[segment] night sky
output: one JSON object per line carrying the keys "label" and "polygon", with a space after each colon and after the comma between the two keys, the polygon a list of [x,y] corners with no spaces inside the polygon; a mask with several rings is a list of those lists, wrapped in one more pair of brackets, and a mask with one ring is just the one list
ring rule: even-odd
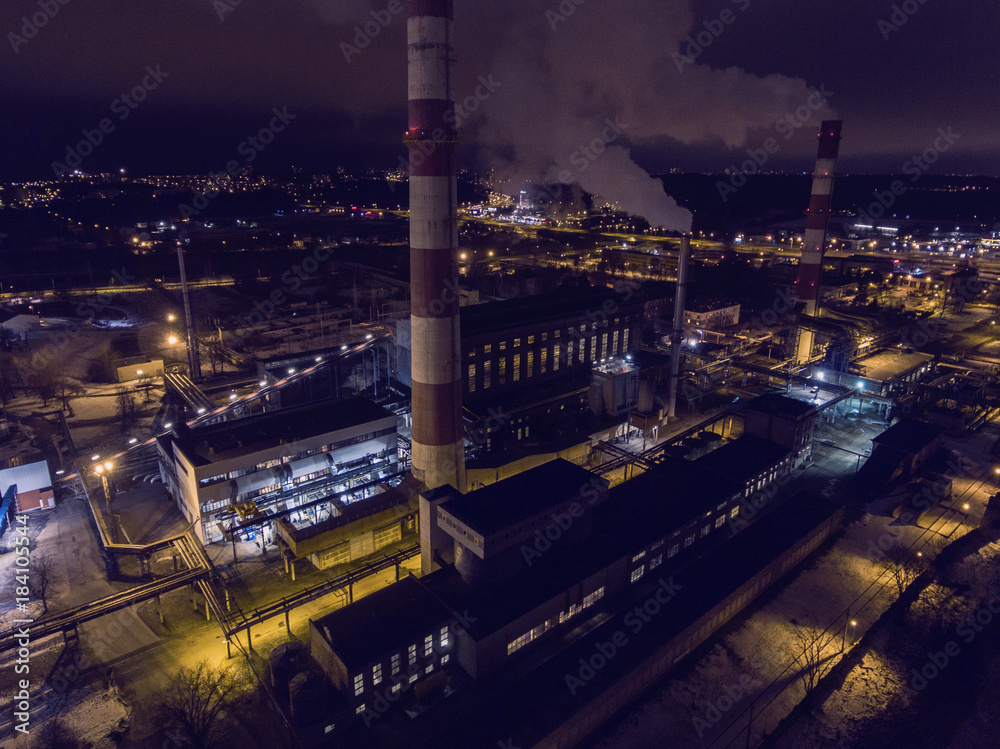
{"label": "night sky", "polygon": [[[672,169],[716,171],[740,164],[771,136],[781,145],[765,168],[800,172],[811,168],[817,124],[823,117],[843,118],[842,172],[899,172],[912,155],[934,145],[940,127],[959,136],[931,168],[932,173],[1000,174],[997,116],[1000,97],[1000,13],[994,0],[908,0],[896,6],[886,0],[803,1],[799,0],[577,0],[456,1],[458,98],[476,105],[461,117],[465,165],[496,168],[503,177],[556,179],[567,173],[595,192],[615,182],[641,202],[645,174]],[[45,178],[82,134],[109,117],[114,128],[80,167],[91,172],[127,167],[132,174],[211,172],[247,155],[240,143],[270,122],[277,107],[296,117],[260,152],[255,151],[255,169],[392,167],[402,157],[406,91],[405,4],[402,0],[5,0],[0,7],[0,179]],[[116,99],[144,81],[148,66],[167,74],[134,110]],[[579,147],[602,138],[608,150],[592,161]],[[825,107],[808,109],[813,89],[828,94]],[[24,15],[46,20],[40,29],[24,28]],[[685,39],[700,33],[707,46],[698,52]],[[797,111],[808,116],[801,129],[789,127]]]}

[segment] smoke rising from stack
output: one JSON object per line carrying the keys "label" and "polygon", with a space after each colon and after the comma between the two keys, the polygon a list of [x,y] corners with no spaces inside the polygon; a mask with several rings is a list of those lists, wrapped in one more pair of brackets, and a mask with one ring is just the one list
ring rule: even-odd
{"label": "smoke rising from stack", "polygon": [[[623,4],[607,0],[585,0],[562,20],[553,22],[545,13],[562,7],[556,0],[508,0],[500,4],[463,0],[457,4],[456,56],[460,63],[454,92],[460,102],[476,90],[480,76],[493,76],[502,86],[462,122],[463,155],[479,154],[481,166],[492,167],[511,195],[531,183],[558,182],[566,176],[589,192],[645,218],[653,225],[687,232],[692,216],[665,194],[660,180],[651,177],[635,158],[635,151],[724,144],[738,155],[755,133],[764,132],[807,100],[811,90],[804,80],[777,74],[756,75],[735,67],[717,69],[703,62],[705,54],[679,68],[673,55],[687,53],[687,36],[698,33],[708,18],[692,9],[693,0],[633,0]],[[389,28],[359,58],[351,72],[364,82],[363,95],[353,96],[358,113],[388,112],[399,99],[379,58],[395,47],[386,36],[401,36],[404,23],[395,16]],[[371,11],[385,10],[388,2],[373,0],[305,0],[331,22],[340,24],[339,36],[350,41],[353,27],[370,20]],[[594,160],[573,157],[603,134],[608,119],[622,122],[622,130]],[[713,41],[713,51],[744,32],[741,5],[732,6],[737,18]]]}

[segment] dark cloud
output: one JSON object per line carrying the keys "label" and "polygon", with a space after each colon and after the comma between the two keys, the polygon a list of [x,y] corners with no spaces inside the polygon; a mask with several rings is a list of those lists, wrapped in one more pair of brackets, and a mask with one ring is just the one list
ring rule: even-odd
{"label": "dark cloud", "polygon": [[[647,175],[674,167],[715,171],[741,162],[771,136],[783,145],[769,162],[772,169],[808,170],[815,148],[813,120],[785,140],[774,125],[801,107],[815,87],[832,92],[826,109],[814,112],[815,121],[834,113],[845,120],[843,164],[854,171],[892,170],[933,141],[936,128],[950,126],[963,137],[935,168],[942,172],[1000,172],[995,113],[1000,16],[991,0],[929,0],[893,32],[878,27],[901,3],[861,0],[809,4],[790,0],[584,0],[510,1],[456,0],[458,99],[476,96],[481,76],[502,84],[477,100],[463,121],[463,158],[494,167],[512,181],[570,179],[663,225],[683,226],[687,218]],[[293,163],[322,170],[340,162],[392,166],[403,151],[400,140],[405,124],[405,20],[389,0],[68,0],[14,53],[11,40],[40,9],[39,0],[6,0],[0,8],[1,169],[12,174],[41,176],[83,128],[92,127],[116,98],[140,81],[146,66],[160,64],[171,75],[91,158],[92,169],[128,165],[159,172],[219,169],[247,134],[262,126],[271,107],[287,106],[300,117],[260,158],[262,167]],[[699,37],[708,44],[688,48]]]}

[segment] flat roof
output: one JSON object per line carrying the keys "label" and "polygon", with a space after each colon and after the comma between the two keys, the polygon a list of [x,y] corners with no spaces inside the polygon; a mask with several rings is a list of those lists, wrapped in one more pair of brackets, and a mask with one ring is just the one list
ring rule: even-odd
{"label": "flat roof", "polygon": [[939,425],[912,418],[905,418],[900,421],[872,440],[876,445],[883,446],[910,454],[915,454],[926,447],[945,432],[945,428]]}
{"label": "flat roof", "polygon": [[440,507],[473,530],[488,537],[527,518],[536,516],[575,498],[585,501],[590,497],[582,491],[591,490],[603,480],[589,471],[561,458],[557,458],[527,471],[442,503]]}
{"label": "flat roof", "polygon": [[247,454],[388,418],[397,419],[392,412],[365,399],[356,398],[347,400],[312,403],[260,414],[237,420],[197,428],[173,437],[172,442],[196,467]]}
{"label": "flat roof", "polygon": [[522,326],[536,326],[549,323],[553,324],[566,319],[590,313],[603,315],[602,306],[609,301],[613,302],[620,311],[630,306],[642,306],[642,300],[634,295],[628,299],[611,289],[603,287],[589,287],[582,289],[571,289],[557,290],[544,295],[521,298],[462,307],[460,315],[461,335],[465,339]]}
{"label": "flat roof", "polygon": [[381,658],[390,650],[400,650],[413,643],[416,637],[422,637],[447,623],[451,616],[449,610],[412,575],[372,593],[311,623],[324,638],[347,668],[354,672]]}
{"label": "flat roof", "polygon": [[608,501],[594,508],[594,534],[612,539],[623,547],[627,553],[632,553],[695,520],[721,503],[741,493],[744,487],[732,478],[709,471],[698,462],[671,457],[649,470],[610,489]]}
{"label": "flat roof", "polygon": [[922,365],[930,362],[934,359],[933,355],[916,352],[906,353],[896,350],[884,350],[856,360],[855,364],[863,369],[864,374],[862,376],[882,382],[904,374]]}
{"label": "flat roof", "polygon": [[755,398],[747,404],[747,409],[761,412],[798,418],[816,409],[813,405],[800,400],[776,393],[766,393]]}
{"label": "flat roof", "polygon": [[738,439],[721,446],[705,455],[695,461],[698,466],[713,473],[729,477],[742,484],[788,456],[791,450],[786,447],[754,435],[744,435]]}

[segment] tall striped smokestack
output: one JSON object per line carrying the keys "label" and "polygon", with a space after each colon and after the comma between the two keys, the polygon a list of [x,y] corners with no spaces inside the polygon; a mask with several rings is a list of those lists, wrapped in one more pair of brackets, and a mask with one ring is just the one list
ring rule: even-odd
{"label": "tall striped smokestack", "polygon": [[[842,121],[823,121],[821,127],[816,166],[813,183],[797,283],[797,299],[805,303],[804,315],[817,316],[821,272],[829,219],[831,213],[833,187],[841,133]],[[804,363],[811,358],[814,341],[814,332],[803,329],[800,333],[797,357],[798,363]]]}
{"label": "tall striped smokestack", "polygon": [[410,227],[412,371],[412,471],[429,489],[449,484],[461,491],[465,489],[464,445],[462,424],[457,246],[458,241],[455,150],[457,143],[453,95],[453,0],[408,0],[408,65],[409,127],[404,139],[410,154]]}

